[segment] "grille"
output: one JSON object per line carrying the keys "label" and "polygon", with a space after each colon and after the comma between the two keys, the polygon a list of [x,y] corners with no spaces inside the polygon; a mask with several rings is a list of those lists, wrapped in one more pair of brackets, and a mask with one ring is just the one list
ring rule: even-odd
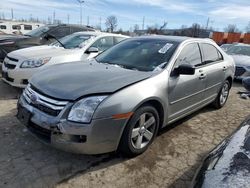
{"label": "grille", "polygon": [[17,66],[13,64],[9,64],[4,61],[4,64],[6,68],[11,69],[13,69]]}
{"label": "grille", "polygon": [[54,116],[58,116],[61,111],[66,105],[69,102],[67,101],[61,101],[50,98],[41,94],[36,91],[35,91],[28,85],[25,90],[24,89],[23,95],[26,101],[31,105],[41,111],[49,115]]}
{"label": "grille", "polygon": [[29,125],[27,127],[31,132],[43,140],[49,143],[50,141],[51,135],[51,131],[47,129],[41,127],[37,125],[30,121]]}
{"label": "grille", "polygon": [[236,76],[240,76],[246,72],[246,70],[242,67],[240,67],[236,66],[235,75]]}
{"label": "grille", "polygon": [[[11,69],[15,69],[16,65],[14,64],[10,64],[4,61],[4,64],[6,68]],[[18,62],[18,59],[13,58],[8,56],[6,56],[6,58],[13,62]]]}

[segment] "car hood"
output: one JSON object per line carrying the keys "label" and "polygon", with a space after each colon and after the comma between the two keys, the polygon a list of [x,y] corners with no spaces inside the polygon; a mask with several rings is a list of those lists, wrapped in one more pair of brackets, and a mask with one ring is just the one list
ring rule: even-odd
{"label": "car hood", "polygon": [[63,55],[71,54],[74,52],[80,50],[78,49],[65,49],[62,47],[51,46],[45,45],[41,45],[43,46],[37,46],[26,48],[25,48],[18,50],[14,51],[8,54],[9,57],[14,57],[16,58],[21,57],[25,59],[29,59],[34,58],[36,59],[44,57],[53,57]]}
{"label": "car hood", "polygon": [[31,78],[30,82],[33,88],[37,90],[42,93],[55,98],[67,100],[75,100],[81,97],[94,94],[104,94],[113,93],[118,90],[136,82],[143,80],[152,76],[153,72],[145,72],[126,69],[112,65],[102,64],[95,62],[93,59],[92,61],[84,62],[69,63],[57,65],[52,66],[36,74]]}
{"label": "car hood", "polygon": [[237,65],[240,66],[250,66],[250,56],[242,55],[231,55],[233,58],[237,67]]}

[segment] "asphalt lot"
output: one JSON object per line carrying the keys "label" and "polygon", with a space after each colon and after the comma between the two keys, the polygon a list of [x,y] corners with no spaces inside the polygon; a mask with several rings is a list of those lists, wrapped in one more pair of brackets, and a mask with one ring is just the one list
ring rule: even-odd
{"label": "asphalt lot", "polygon": [[17,98],[21,91],[7,85],[0,81],[0,168],[0,187],[23,187],[27,188],[32,187],[57,187],[61,188],[72,187],[187,187],[202,159],[210,150],[232,132],[249,113],[250,104],[249,100],[240,99],[236,91],[243,90],[239,83],[235,83],[233,87],[228,101],[225,107],[219,110],[215,110],[211,107],[207,107],[192,115],[176,123],[161,131],[159,135],[147,152],[133,159],[126,159],[114,153],[94,156],[78,155],[63,152],[50,147],[41,143],[27,132],[15,117]]}

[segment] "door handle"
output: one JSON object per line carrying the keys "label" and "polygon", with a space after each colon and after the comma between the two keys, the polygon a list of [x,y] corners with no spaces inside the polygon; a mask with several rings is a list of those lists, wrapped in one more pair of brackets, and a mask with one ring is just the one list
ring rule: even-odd
{"label": "door handle", "polygon": [[202,74],[204,73],[200,74],[199,79],[201,80],[206,78],[206,74]]}

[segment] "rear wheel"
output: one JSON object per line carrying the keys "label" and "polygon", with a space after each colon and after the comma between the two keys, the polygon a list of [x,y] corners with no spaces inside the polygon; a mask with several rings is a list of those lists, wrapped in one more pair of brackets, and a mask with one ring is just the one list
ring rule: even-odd
{"label": "rear wheel", "polygon": [[127,156],[131,156],[130,157],[138,155],[144,152],[149,146],[153,141],[158,130],[159,124],[159,116],[157,111],[154,107],[150,106],[143,106],[136,111],[128,123],[124,131],[121,139],[119,148],[121,152]]}
{"label": "rear wheel", "polygon": [[217,97],[213,103],[213,106],[218,109],[222,108],[225,104],[228,98],[230,89],[230,84],[228,80],[226,80],[223,84],[223,85]]}

